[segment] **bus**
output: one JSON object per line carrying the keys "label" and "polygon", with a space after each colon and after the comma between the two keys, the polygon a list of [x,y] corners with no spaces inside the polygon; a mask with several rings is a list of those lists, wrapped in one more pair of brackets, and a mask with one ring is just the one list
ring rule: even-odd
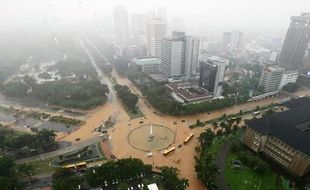
{"label": "bus", "polygon": [[169,153],[175,150],[175,147],[171,147],[171,148],[164,150],[162,151],[164,152],[162,152],[164,156],[168,155]]}
{"label": "bus", "polygon": [[72,164],[64,166],[64,168],[68,169],[81,170],[86,169],[87,168],[86,163],[87,162],[79,162],[81,163]]}
{"label": "bus", "polygon": [[185,145],[186,144],[193,138],[194,134],[195,133],[192,133],[184,140],[183,144]]}

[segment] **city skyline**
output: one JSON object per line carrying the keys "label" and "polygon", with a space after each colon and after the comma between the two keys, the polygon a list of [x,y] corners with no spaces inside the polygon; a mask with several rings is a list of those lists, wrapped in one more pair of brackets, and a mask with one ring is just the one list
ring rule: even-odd
{"label": "city skyline", "polygon": [[[0,3],[0,17],[5,18],[11,17],[11,22],[2,22],[1,26],[10,28],[24,26],[30,23],[35,25],[42,22],[42,16],[55,18],[60,23],[74,24],[79,22],[92,20],[95,18],[107,18],[112,21],[112,14],[114,6],[120,5],[126,7],[130,16],[133,13],[145,13],[146,11],[155,10],[159,7],[166,7],[168,20],[175,18],[183,18],[185,25],[194,26],[199,30],[217,31],[232,30],[239,30],[245,32],[249,32],[266,33],[267,31],[280,35],[284,35],[289,24],[287,21],[291,15],[296,15],[307,11],[306,7],[310,7],[310,2],[305,0],[300,0],[296,2],[275,0],[269,1],[266,0],[251,2],[239,0],[232,1],[222,0],[214,2],[210,1],[195,0],[190,2],[184,1],[179,1],[177,8],[174,1],[152,0],[141,4],[139,0],[135,0],[129,3],[125,1],[121,0],[114,1],[110,3],[103,1],[95,0],[91,2],[74,0],[70,0],[65,3],[58,1],[54,1],[46,0],[38,2],[37,0],[31,0],[25,5],[21,7],[18,6],[19,1],[8,1],[2,0]],[[256,7],[252,10],[250,7]]]}

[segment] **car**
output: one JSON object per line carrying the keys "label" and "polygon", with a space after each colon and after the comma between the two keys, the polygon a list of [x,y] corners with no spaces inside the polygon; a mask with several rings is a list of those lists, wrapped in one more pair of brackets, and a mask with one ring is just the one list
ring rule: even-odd
{"label": "car", "polygon": [[80,138],[76,138],[75,141],[80,141],[81,139]]}

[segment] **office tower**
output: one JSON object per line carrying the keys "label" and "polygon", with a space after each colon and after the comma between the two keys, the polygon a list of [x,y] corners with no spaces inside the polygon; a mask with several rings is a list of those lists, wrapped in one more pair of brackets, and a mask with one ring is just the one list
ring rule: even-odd
{"label": "office tower", "polygon": [[234,51],[235,50],[240,50],[242,47],[242,43],[243,33],[242,33],[238,31],[234,31],[232,32],[224,32],[223,35],[223,46],[224,50]]}
{"label": "office tower", "polygon": [[147,22],[147,55],[160,58],[161,48],[161,43],[163,39],[164,38],[165,38],[167,30],[167,24],[165,20],[159,19],[152,19]]}
{"label": "office tower", "polygon": [[282,78],[283,74],[285,70],[284,68],[276,66],[272,66],[274,67],[265,67],[262,72],[259,83],[259,86],[261,86],[264,88],[264,92],[271,92],[276,91],[280,89],[280,85]]}
{"label": "office tower", "polygon": [[187,36],[186,39],[186,57],[185,68],[185,72],[186,78],[190,78],[191,76],[196,75],[198,70],[199,64],[199,57],[200,39],[191,36]]}
{"label": "office tower", "polygon": [[163,20],[167,20],[167,11],[166,7],[162,6],[161,6],[157,8],[157,13],[156,18],[162,19]]}
{"label": "office tower", "polygon": [[185,27],[184,26],[183,19],[178,18],[174,18],[170,20],[170,31],[184,31]]}
{"label": "office tower", "polygon": [[146,14],[136,13],[137,14],[132,14],[131,17],[131,31],[133,36],[141,35],[145,35],[146,31],[147,16]]}
{"label": "office tower", "polygon": [[278,60],[280,65],[284,67],[288,70],[296,70],[301,68],[303,63],[304,56],[309,43],[310,37],[310,13],[303,13],[299,16],[292,16],[291,18],[291,22],[287,32],[285,40]]}
{"label": "office tower", "polygon": [[180,40],[175,40],[165,38],[167,39],[163,39],[162,43],[161,52],[161,72],[167,76],[169,77],[176,76],[180,76],[182,73],[181,64],[182,66],[182,55],[184,47],[184,42]]}
{"label": "office tower", "polygon": [[186,36],[184,32],[173,32],[171,38],[165,38],[162,43],[161,55],[162,63],[162,71],[167,77],[178,76],[185,76],[189,78],[196,73],[198,65],[199,47],[200,40],[191,36]]}
{"label": "office tower", "polygon": [[129,38],[129,30],[128,19],[128,15],[127,11],[124,7],[120,6],[118,6],[114,7],[113,15],[114,29],[114,31],[116,40],[117,40],[121,42],[127,42]]}
{"label": "office tower", "polygon": [[154,9],[152,10],[148,10],[146,13],[147,20],[151,20],[156,18],[155,10]]}
{"label": "office tower", "polygon": [[211,93],[213,93],[213,97],[218,97],[222,96],[224,77],[226,63],[227,61],[217,58],[211,58],[206,61],[200,62],[200,71],[199,86]]}

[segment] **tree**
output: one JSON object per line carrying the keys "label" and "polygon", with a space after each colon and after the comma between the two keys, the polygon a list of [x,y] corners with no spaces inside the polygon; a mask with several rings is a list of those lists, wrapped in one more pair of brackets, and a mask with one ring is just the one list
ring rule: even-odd
{"label": "tree", "polygon": [[24,164],[19,164],[17,168],[18,172],[22,173],[23,175],[28,177],[32,175],[32,171],[33,169],[32,165]]}
{"label": "tree", "polygon": [[54,172],[52,176],[53,178],[53,189],[56,190],[65,190],[63,189],[70,190],[78,190],[81,188],[79,188],[85,180],[83,177],[79,176],[78,176],[71,170],[63,168],[59,168]]}
{"label": "tree", "polygon": [[5,190],[20,189],[22,188],[22,186],[19,182],[18,184],[17,174],[15,170],[15,163],[11,157],[4,155],[0,155],[0,185],[1,189]]}
{"label": "tree", "polygon": [[4,95],[12,97],[23,97],[27,95],[28,88],[27,87],[24,83],[20,82],[10,82],[5,85],[4,84],[3,91]]}
{"label": "tree", "polygon": [[170,167],[161,167],[160,170],[161,170],[161,174],[163,178],[163,186],[167,189],[181,190],[185,190],[188,186],[189,185],[188,180],[183,178],[184,179],[180,179],[178,178],[179,172],[180,171],[176,168]]}
{"label": "tree", "polygon": [[51,146],[55,144],[55,139],[56,135],[54,131],[44,129],[42,130],[37,132],[36,136],[36,140],[37,146],[41,147],[44,150],[48,149]]}
{"label": "tree", "polygon": [[133,111],[137,110],[136,109],[136,105],[138,101],[138,96],[132,93],[128,87],[128,86],[124,85],[126,86],[118,85],[118,84],[114,86],[114,87],[116,91],[118,96],[125,105],[126,106]]}

